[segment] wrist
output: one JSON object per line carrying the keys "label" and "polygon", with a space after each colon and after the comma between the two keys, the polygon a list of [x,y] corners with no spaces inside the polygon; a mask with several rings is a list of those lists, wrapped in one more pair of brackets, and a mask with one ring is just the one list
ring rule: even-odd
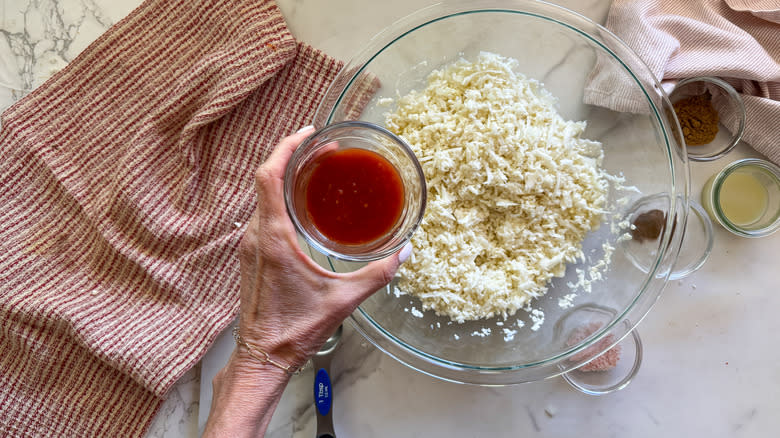
{"label": "wrist", "polygon": [[243,356],[254,357],[257,362],[267,362],[266,365],[286,369],[293,373],[303,367],[313,353],[312,348],[297,340],[302,336],[289,332],[281,332],[275,333],[269,330],[250,325],[241,324],[234,329],[233,336]]}
{"label": "wrist", "polygon": [[269,363],[263,363],[251,355],[246,347],[237,345],[226,365],[220,372],[215,379],[219,379],[221,384],[230,387],[232,393],[251,393],[260,391],[267,393],[276,388],[282,390],[291,377],[290,373]]}
{"label": "wrist", "polygon": [[241,437],[249,437],[263,435],[259,432],[264,430],[291,376],[283,370],[257,361],[246,353],[244,348],[239,346],[234,351],[227,363],[217,374],[213,380],[213,397],[208,421],[205,436],[212,436],[214,431],[222,431],[218,435]]}
{"label": "wrist", "polygon": [[233,336],[236,342],[241,357],[251,362],[250,358],[258,363],[275,367],[284,371],[290,374],[296,374],[304,366],[306,359],[300,359],[301,354],[279,354],[281,349],[277,348],[271,348],[270,351],[257,346],[253,343],[246,340],[242,335],[237,326],[233,330]]}

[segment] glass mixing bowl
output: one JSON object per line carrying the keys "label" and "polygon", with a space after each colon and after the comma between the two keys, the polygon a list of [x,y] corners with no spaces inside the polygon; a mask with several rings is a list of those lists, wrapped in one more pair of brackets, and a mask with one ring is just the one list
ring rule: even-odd
{"label": "glass mixing bowl", "polygon": [[[487,0],[444,2],[414,13],[374,37],[363,51],[347,63],[328,90],[314,118],[318,127],[345,120],[363,120],[384,126],[387,100],[424,87],[428,73],[460,58],[474,60],[480,51],[488,51],[519,60],[519,72],[539,81],[558,99],[558,112],[566,119],[588,121],[583,137],[602,142],[604,153],[603,168],[613,175],[625,178],[622,189],[613,180],[608,195],[607,212],[599,229],[589,233],[583,242],[585,261],[568,265],[565,276],[550,281],[548,294],[534,301],[531,307],[543,313],[544,322],[533,330],[541,314],[532,315],[522,310],[505,320],[501,317],[458,324],[423,308],[415,297],[396,294],[395,281],[366,300],[351,316],[356,328],[377,347],[403,363],[422,372],[449,381],[488,385],[514,384],[544,379],[578,368],[624,338],[649,311],[667,281],[678,254],[684,233],[673,233],[673,219],[684,225],[688,214],[689,178],[687,156],[670,102],[657,81],[636,54],[609,31],[581,15],[550,4],[531,1]],[[630,219],[643,197],[654,195],[663,220],[649,266],[637,267],[629,255]],[[631,112],[612,110],[582,102],[595,63],[610,71],[617,91],[639,97],[640,105]],[[590,336],[571,346],[567,341],[575,329],[593,324],[601,327]],[[358,266],[312,253],[322,264],[340,272],[353,270]],[[581,272],[588,276],[598,272],[589,287],[572,287]],[[613,342],[595,349],[587,348],[609,335]]]}

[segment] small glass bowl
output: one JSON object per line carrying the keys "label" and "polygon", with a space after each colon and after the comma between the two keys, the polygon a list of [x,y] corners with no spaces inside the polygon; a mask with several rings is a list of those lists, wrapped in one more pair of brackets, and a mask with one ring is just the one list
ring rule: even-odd
{"label": "small glass bowl", "polygon": [[[561,374],[565,381],[575,389],[585,394],[597,396],[609,394],[622,389],[629,385],[640,369],[643,351],[641,339],[635,327],[630,333],[613,348],[620,348],[620,354],[615,367],[601,371],[585,371],[589,362],[578,368]],[[601,356],[596,356],[591,362],[598,361]]]}
{"label": "small glass bowl", "polygon": [[745,123],[745,109],[741,98],[734,88],[726,82],[718,78],[710,77],[694,77],[681,80],[675,86],[668,97],[673,105],[684,98],[710,93],[713,105],[718,110],[719,120],[719,127],[718,132],[714,139],[709,143],[701,145],[692,145],[686,144],[687,154],[690,159],[696,161],[712,161],[724,156],[734,149],[741,139],[744,131]]}
{"label": "small glass bowl", "polygon": [[[680,225],[681,217],[676,215],[672,228],[672,232],[682,231],[683,235],[681,247],[669,274],[669,280],[678,280],[686,277],[695,272],[703,266],[711,253],[714,242],[714,235],[712,223],[707,213],[702,206],[689,199],[689,213],[684,227]],[[633,224],[634,231],[640,218],[654,211],[660,215],[658,226],[658,235],[650,236],[635,235],[632,229],[632,238],[623,241],[623,249],[636,267],[644,272],[649,272],[656,260],[660,250],[661,236],[667,224],[666,213],[669,209],[670,199],[666,194],[655,194],[641,198],[635,202],[626,217],[628,223]],[[658,275],[665,275],[665,272],[659,272]]]}
{"label": "small glass bowl", "polygon": [[[408,242],[422,220],[426,202],[426,184],[422,168],[410,147],[400,138],[384,128],[371,123],[359,121],[347,121],[329,125],[315,132],[301,143],[292,156],[286,168],[284,178],[284,197],[288,213],[297,231],[311,247],[328,256],[347,261],[364,262],[384,258],[397,251]],[[346,244],[332,240],[317,229],[307,208],[306,195],[309,180],[318,163],[316,159],[327,153],[354,148],[367,150],[378,154],[391,163],[400,176],[403,189],[403,203],[400,215],[388,232],[371,241],[358,244]]]}
{"label": "small glass bowl", "polygon": [[747,158],[730,163],[708,181],[702,191],[702,204],[712,218],[729,231],[739,236],[748,237],[762,237],[773,233],[780,228],[780,167],[763,159]]}

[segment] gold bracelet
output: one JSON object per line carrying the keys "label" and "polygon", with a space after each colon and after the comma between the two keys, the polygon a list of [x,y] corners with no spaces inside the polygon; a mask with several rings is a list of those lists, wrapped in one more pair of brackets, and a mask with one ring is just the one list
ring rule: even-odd
{"label": "gold bracelet", "polygon": [[289,374],[294,375],[300,374],[304,367],[294,367],[291,365],[285,365],[271,358],[268,353],[260,349],[255,349],[242,338],[239,332],[239,327],[235,326],[233,329],[233,336],[237,344],[246,347],[250,356],[251,356],[263,364],[270,364],[283,370]]}

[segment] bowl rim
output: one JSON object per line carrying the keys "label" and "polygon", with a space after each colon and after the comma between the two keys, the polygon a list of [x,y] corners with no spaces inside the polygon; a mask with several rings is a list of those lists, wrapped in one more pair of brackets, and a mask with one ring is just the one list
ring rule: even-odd
{"label": "bowl rim", "polygon": [[[688,224],[693,220],[697,220],[703,231],[705,244],[704,249],[700,255],[692,262],[685,266],[673,270],[669,278],[670,281],[679,280],[686,277],[699,270],[706,262],[711,254],[714,244],[714,232],[712,223],[708,214],[702,206],[693,200],[689,200],[689,214],[684,229],[685,234],[688,235]],[[683,241],[688,236],[684,236]]]}
{"label": "bowl rim", "polygon": [[[326,112],[325,123],[332,123],[335,109],[342,102],[346,93],[371,61],[398,40],[420,28],[436,22],[458,16],[477,13],[498,13],[503,12],[535,17],[564,27],[579,34],[613,57],[638,84],[647,84],[639,87],[650,105],[653,118],[661,128],[670,170],[668,189],[679,196],[671,196],[669,212],[677,212],[683,220],[687,220],[690,191],[690,173],[684,141],[676,145],[674,138],[683,138],[676,118],[668,121],[660,115],[663,108],[671,108],[669,97],[645,63],[621,40],[610,31],[586,17],[561,6],[538,0],[485,0],[475,1],[455,0],[438,3],[416,11],[397,21],[372,38],[366,47],[345,64],[338,76],[349,76],[348,82],[333,81],[315,114],[315,122]],[[622,340],[646,315],[657,300],[672,271],[669,261],[673,264],[679,253],[682,240],[671,233],[673,214],[669,214],[658,257],[633,298],[611,323],[604,325],[598,334],[581,343],[542,360],[511,366],[475,366],[447,360],[425,352],[400,340],[374,321],[360,305],[350,317],[355,328],[375,346],[408,367],[440,379],[460,383],[473,383],[483,385],[502,385],[529,382],[557,376],[592,359],[588,357],[579,362],[565,361],[571,356],[589,347],[611,333],[615,335],[615,343],[596,353],[601,354]],[[579,28],[575,24],[595,27],[599,32],[599,37],[607,39],[626,56],[620,57],[600,40]],[[644,81],[637,77],[636,72],[623,60],[628,55],[630,63],[648,74]],[[458,373],[464,371],[474,372],[471,381],[464,381]],[[660,100],[660,107],[654,103],[648,92],[652,87]],[[542,15],[539,8],[545,8],[558,14],[558,18]],[[334,88],[340,88],[337,99],[328,101],[327,97],[334,92]],[[629,320],[631,326],[625,331],[619,327],[622,320]],[[380,337],[369,333],[369,329],[378,332]],[[332,261],[328,260],[329,268],[335,271]],[[532,370],[530,378],[521,374]],[[663,258],[670,250],[672,257]],[[681,174],[683,183],[677,182]],[[680,160],[675,162],[674,155]]]}

